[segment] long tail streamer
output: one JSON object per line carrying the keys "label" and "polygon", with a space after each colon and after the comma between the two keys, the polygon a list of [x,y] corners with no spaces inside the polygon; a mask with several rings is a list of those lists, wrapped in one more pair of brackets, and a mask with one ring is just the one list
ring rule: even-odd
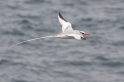
{"label": "long tail streamer", "polygon": [[31,39],[20,42],[10,47],[11,48],[12,48],[20,44],[22,44],[26,42],[32,41],[44,38],[54,37],[56,36],[45,36],[47,37],[42,37]]}

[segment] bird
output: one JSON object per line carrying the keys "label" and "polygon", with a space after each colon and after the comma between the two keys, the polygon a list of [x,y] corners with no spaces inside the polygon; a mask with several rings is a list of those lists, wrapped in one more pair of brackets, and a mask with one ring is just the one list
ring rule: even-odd
{"label": "bird", "polygon": [[73,29],[71,23],[66,20],[65,19],[61,14],[62,13],[58,12],[58,19],[60,23],[62,26],[62,32],[58,34],[52,36],[48,36],[36,38],[23,41],[16,44],[10,47],[11,48],[20,44],[27,42],[36,40],[44,38],[48,38],[52,37],[56,38],[69,39],[73,39],[82,40],[86,40],[86,37],[84,36],[90,36],[90,34],[84,31],[76,30]]}

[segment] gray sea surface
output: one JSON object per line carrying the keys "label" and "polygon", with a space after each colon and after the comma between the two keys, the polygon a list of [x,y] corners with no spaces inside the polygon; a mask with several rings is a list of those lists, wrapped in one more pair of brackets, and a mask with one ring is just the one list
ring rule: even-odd
{"label": "gray sea surface", "polygon": [[[124,0],[0,0],[0,82],[124,82]],[[21,41],[34,38],[45,36],[54,35],[61,32],[61,26],[59,22],[57,16],[59,10],[64,18],[69,21],[73,25],[73,29],[86,31],[92,35],[85,40],[63,39],[51,38],[43,39],[25,43],[14,47],[10,49],[9,47]]]}

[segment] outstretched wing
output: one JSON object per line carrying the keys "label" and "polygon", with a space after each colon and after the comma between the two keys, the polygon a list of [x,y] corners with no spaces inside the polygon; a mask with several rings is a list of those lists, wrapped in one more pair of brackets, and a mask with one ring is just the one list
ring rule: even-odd
{"label": "outstretched wing", "polygon": [[62,15],[61,15],[59,11],[58,16],[59,22],[61,23],[62,27],[62,32],[69,30],[73,30],[72,25],[71,27],[71,23],[70,23],[64,19]]}

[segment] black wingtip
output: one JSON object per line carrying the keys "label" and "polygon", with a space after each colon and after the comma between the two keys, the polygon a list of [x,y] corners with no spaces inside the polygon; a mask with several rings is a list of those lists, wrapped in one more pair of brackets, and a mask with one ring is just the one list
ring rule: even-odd
{"label": "black wingtip", "polygon": [[60,11],[57,12],[60,13]]}
{"label": "black wingtip", "polygon": [[63,17],[59,11],[58,10],[59,16],[60,18],[67,22]]}

